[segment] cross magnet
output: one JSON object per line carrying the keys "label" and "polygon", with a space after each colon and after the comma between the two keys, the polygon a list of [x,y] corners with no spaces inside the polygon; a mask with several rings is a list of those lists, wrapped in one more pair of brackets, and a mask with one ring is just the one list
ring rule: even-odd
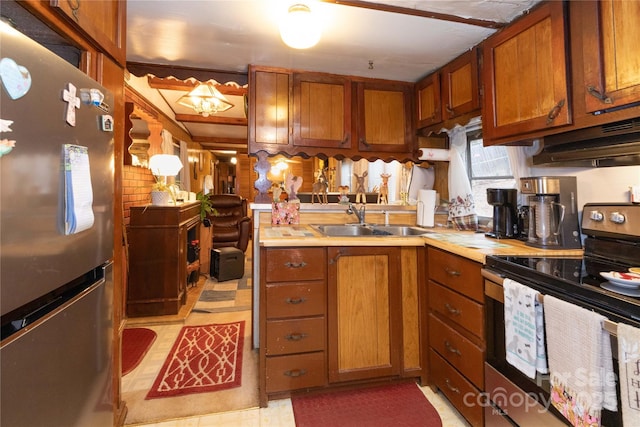
{"label": "cross magnet", "polygon": [[70,126],[75,126],[76,120],[75,109],[80,108],[81,103],[80,98],[76,96],[76,87],[72,84],[68,82],[68,89],[64,89],[62,99],[69,104],[67,106],[66,117],[66,121]]}

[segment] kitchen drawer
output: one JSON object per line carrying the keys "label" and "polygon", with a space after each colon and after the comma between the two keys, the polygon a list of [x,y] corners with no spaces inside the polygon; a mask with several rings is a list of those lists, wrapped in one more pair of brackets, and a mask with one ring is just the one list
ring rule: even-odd
{"label": "kitchen drawer", "polygon": [[285,248],[281,249],[267,249],[267,259],[265,279],[267,283],[287,281],[320,280],[324,280],[326,276],[326,271],[327,265],[325,248]]}
{"label": "kitchen drawer", "polygon": [[483,425],[484,404],[483,401],[484,397],[480,395],[480,391],[476,388],[467,380],[453,367],[448,363],[432,349],[430,351],[430,369],[432,382],[440,389],[453,405],[469,422],[473,426],[479,426]]}
{"label": "kitchen drawer", "polygon": [[288,284],[266,285],[266,311],[267,319],[290,317],[299,317],[319,315],[324,315],[326,310],[326,286],[324,281],[314,282]]}
{"label": "kitchen drawer", "polygon": [[326,344],[326,321],[324,317],[313,318],[282,320],[273,320],[267,321],[266,334],[266,353],[268,356],[317,351],[324,351]]}
{"label": "kitchen drawer", "polygon": [[476,386],[480,389],[484,389],[484,350],[467,339],[433,315],[430,315],[429,324],[429,338],[430,346],[434,349]]}
{"label": "kitchen drawer", "polygon": [[431,310],[436,312],[445,318],[461,326],[482,340],[484,336],[484,309],[483,305],[477,303],[430,280],[429,285],[429,305]]}
{"label": "kitchen drawer", "polygon": [[272,393],[300,389],[304,388],[325,386],[327,382],[326,375],[325,352],[317,352],[295,355],[266,357],[266,389],[267,393]]}
{"label": "kitchen drawer", "polygon": [[481,264],[477,263],[456,255],[433,248],[428,248],[428,264],[429,278],[438,282],[471,298],[480,303],[484,302],[483,284],[481,274]]}

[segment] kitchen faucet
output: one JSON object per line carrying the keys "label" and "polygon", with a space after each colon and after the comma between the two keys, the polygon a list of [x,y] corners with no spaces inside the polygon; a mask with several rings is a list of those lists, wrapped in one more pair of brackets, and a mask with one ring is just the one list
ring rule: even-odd
{"label": "kitchen faucet", "polygon": [[366,209],[364,204],[358,209],[354,207],[353,203],[349,203],[349,207],[346,211],[347,214],[355,214],[359,221],[360,226],[361,225],[365,225],[365,213]]}

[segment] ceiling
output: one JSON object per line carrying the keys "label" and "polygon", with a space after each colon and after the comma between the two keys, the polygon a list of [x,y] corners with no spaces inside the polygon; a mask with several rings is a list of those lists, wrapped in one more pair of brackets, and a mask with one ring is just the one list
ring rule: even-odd
{"label": "ceiling", "polygon": [[[198,122],[179,120],[192,137],[206,148],[215,149],[246,143],[246,122],[244,100],[237,86],[245,87],[248,64],[261,65],[330,73],[415,82],[477,44],[536,4],[540,0],[428,0],[424,1],[378,0],[374,3],[359,1],[304,1],[320,18],[322,29],[321,41],[314,47],[306,50],[288,48],[280,39],[278,22],[290,5],[302,2],[293,0],[228,0],[166,1],[128,0],[127,5],[127,62],[229,72],[217,78],[218,83],[239,82],[230,85],[227,98],[236,106],[229,111]],[[146,77],[134,77],[130,84],[165,112],[186,120],[191,112],[174,102],[190,89],[149,83]],[[225,118],[235,119],[234,123],[225,122]],[[181,75],[175,84],[187,77]]]}

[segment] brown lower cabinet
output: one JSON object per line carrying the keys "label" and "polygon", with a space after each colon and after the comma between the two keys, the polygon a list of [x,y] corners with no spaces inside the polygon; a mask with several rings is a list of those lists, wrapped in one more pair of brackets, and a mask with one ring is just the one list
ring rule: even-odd
{"label": "brown lower cabinet", "polygon": [[480,271],[481,264],[448,252],[429,247],[427,251],[428,256],[429,320],[429,363],[430,381],[433,387],[440,389],[458,411],[473,425],[484,425],[483,391],[485,387],[484,369],[485,349],[485,327],[483,282]]}
{"label": "brown lower cabinet", "polygon": [[260,258],[260,405],[265,408],[269,398],[286,396],[293,392],[394,379],[420,377],[424,376],[420,339],[421,323],[419,311],[421,297],[426,297],[418,285],[418,257],[424,257],[424,249],[411,247],[344,247],[262,248]]}

